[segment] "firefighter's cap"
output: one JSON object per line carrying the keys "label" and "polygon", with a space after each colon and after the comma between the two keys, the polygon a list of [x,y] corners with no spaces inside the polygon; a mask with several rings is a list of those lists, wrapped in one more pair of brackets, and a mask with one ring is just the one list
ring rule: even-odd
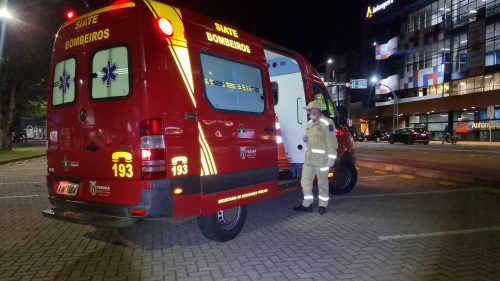
{"label": "firefighter's cap", "polygon": [[317,101],[311,101],[308,105],[303,108],[307,110],[311,109],[316,108],[321,110],[321,107]]}

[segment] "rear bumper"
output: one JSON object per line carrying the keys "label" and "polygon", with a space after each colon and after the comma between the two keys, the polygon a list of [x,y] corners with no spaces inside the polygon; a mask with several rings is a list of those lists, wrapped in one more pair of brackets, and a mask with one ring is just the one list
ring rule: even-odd
{"label": "rear bumper", "polygon": [[[141,219],[146,219],[172,217],[174,205],[174,198],[171,190],[173,186],[177,186],[181,183],[189,183],[181,186],[195,187],[184,191],[189,195],[194,195],[199,193],[199,181],[194,184],[189,184],[195,180],[190,179],[178,179],[174,182],[166,179],[151,181],[151,188],[142,188],[139,201],[135,204],[117,204],[79,200],[76,198],[73,200],[58,197],[52,192],[50,180],[48,183],[49,201],[54,207],[42,211],[42,214],[47,217],[76,223],[106,227],[122,227],[130,225]],[[133,216],[131,210],[143,210],[147,212],[143,215]],[[198,214],[199,208],[191,212],[187,212],[185,215]]]}
{"label": "rear bumper", "polygon": [[64,210],[56,207],[42,210],[42,215],[54,219],[75,223],[95,226],[100,227],[109,227],[116,228],[127,227],[137,222],[137,219],[105,215],[93,213],[79,212]]}

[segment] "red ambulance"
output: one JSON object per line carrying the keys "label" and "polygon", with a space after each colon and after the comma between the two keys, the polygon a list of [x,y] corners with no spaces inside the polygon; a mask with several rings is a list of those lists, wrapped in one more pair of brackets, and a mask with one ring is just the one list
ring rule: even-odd
{"label": "red ambulance", "polygon": [[197,216],[201,231],[209,239],[223,241],[232,240],[241,230],[246,219],[247,204],[300,189],[300,170],[304,157],[306,144],[301,140],[308,120],[303,106],[313,99],[320,101],[326,115],[336,120],[339,145],[337,162],[331,173],[331,193],[348,193],[354,186],[357,178],[354,162],[353,140],[337,113],[320,78],[311,64],[298,54],[228,25],[185,9],[171,6],[161,1],[128,0],[124,1],[103,1],[90,12],[67,21],[58,32],[54,44],[48,93],[48,149],[47,153],[48,173],[47,180],[49,201],[54,207],[43,210],[45,216],[74,222],[100,226],[123,227],[143,219],[188,216]]}

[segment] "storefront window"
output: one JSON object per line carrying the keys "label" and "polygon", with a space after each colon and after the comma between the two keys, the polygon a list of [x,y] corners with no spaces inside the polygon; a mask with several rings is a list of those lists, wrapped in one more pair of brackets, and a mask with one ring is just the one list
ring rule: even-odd
{"label": "storefront window", "polygon": [[447,82],[445,83],[443,83],[443,88],[444,92],[443,96],[446,97],[450,95],[450,86],[449,84],[451,83]]}
{"label": "storefront window", "polygon": [[493,89],[495,90],[500,89],[500,73],[495,73],[493,77]]}
{"label": "storefront window", "polygon": [[485,75],[484,78],[484,91],[489,91],[493,90],[493,75],[489,74],[491,75]]}
{"label": "storefront window", "polygon": [[428,95],[431,95],[436,94],[436,86],[434,85],[432,85],[428,87]]}
{"label": "storefront window", "polygon": [[474,78],[469,78],[467,79],[466,80],[466,94],[474,93]]}

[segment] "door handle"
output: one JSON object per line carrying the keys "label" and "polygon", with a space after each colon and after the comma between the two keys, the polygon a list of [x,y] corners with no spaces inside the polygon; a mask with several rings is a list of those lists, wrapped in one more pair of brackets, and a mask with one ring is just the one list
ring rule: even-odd
{"label": "door handle", "polygon": [[195,120],[196,122],[197,118],[197,114],[194,112],[187,112],[185,115],[185,119],[188,120]]}
{"label": "door handle", "polygon": [[269,127],[264,128],[264,130],[269,134],[273,134],[275,132],[275,128]]}
{"label": "door handle", "polygon": [[94,152],[98,150],[99,148],[98,146],[93,143],[90,144],[85,147],[85,151],[86,150]]}
{"label": "door handle", "polygon": [[[298,124],[302,124],[302,118],[300,118],[300,121],[299,118],[300,110],[299,107],[299,100],[301,100],[300,96],[298,99],[297,97],[296,106],[296,112],[297,122]],[[301,117],[301,114],[300,116]]]}

